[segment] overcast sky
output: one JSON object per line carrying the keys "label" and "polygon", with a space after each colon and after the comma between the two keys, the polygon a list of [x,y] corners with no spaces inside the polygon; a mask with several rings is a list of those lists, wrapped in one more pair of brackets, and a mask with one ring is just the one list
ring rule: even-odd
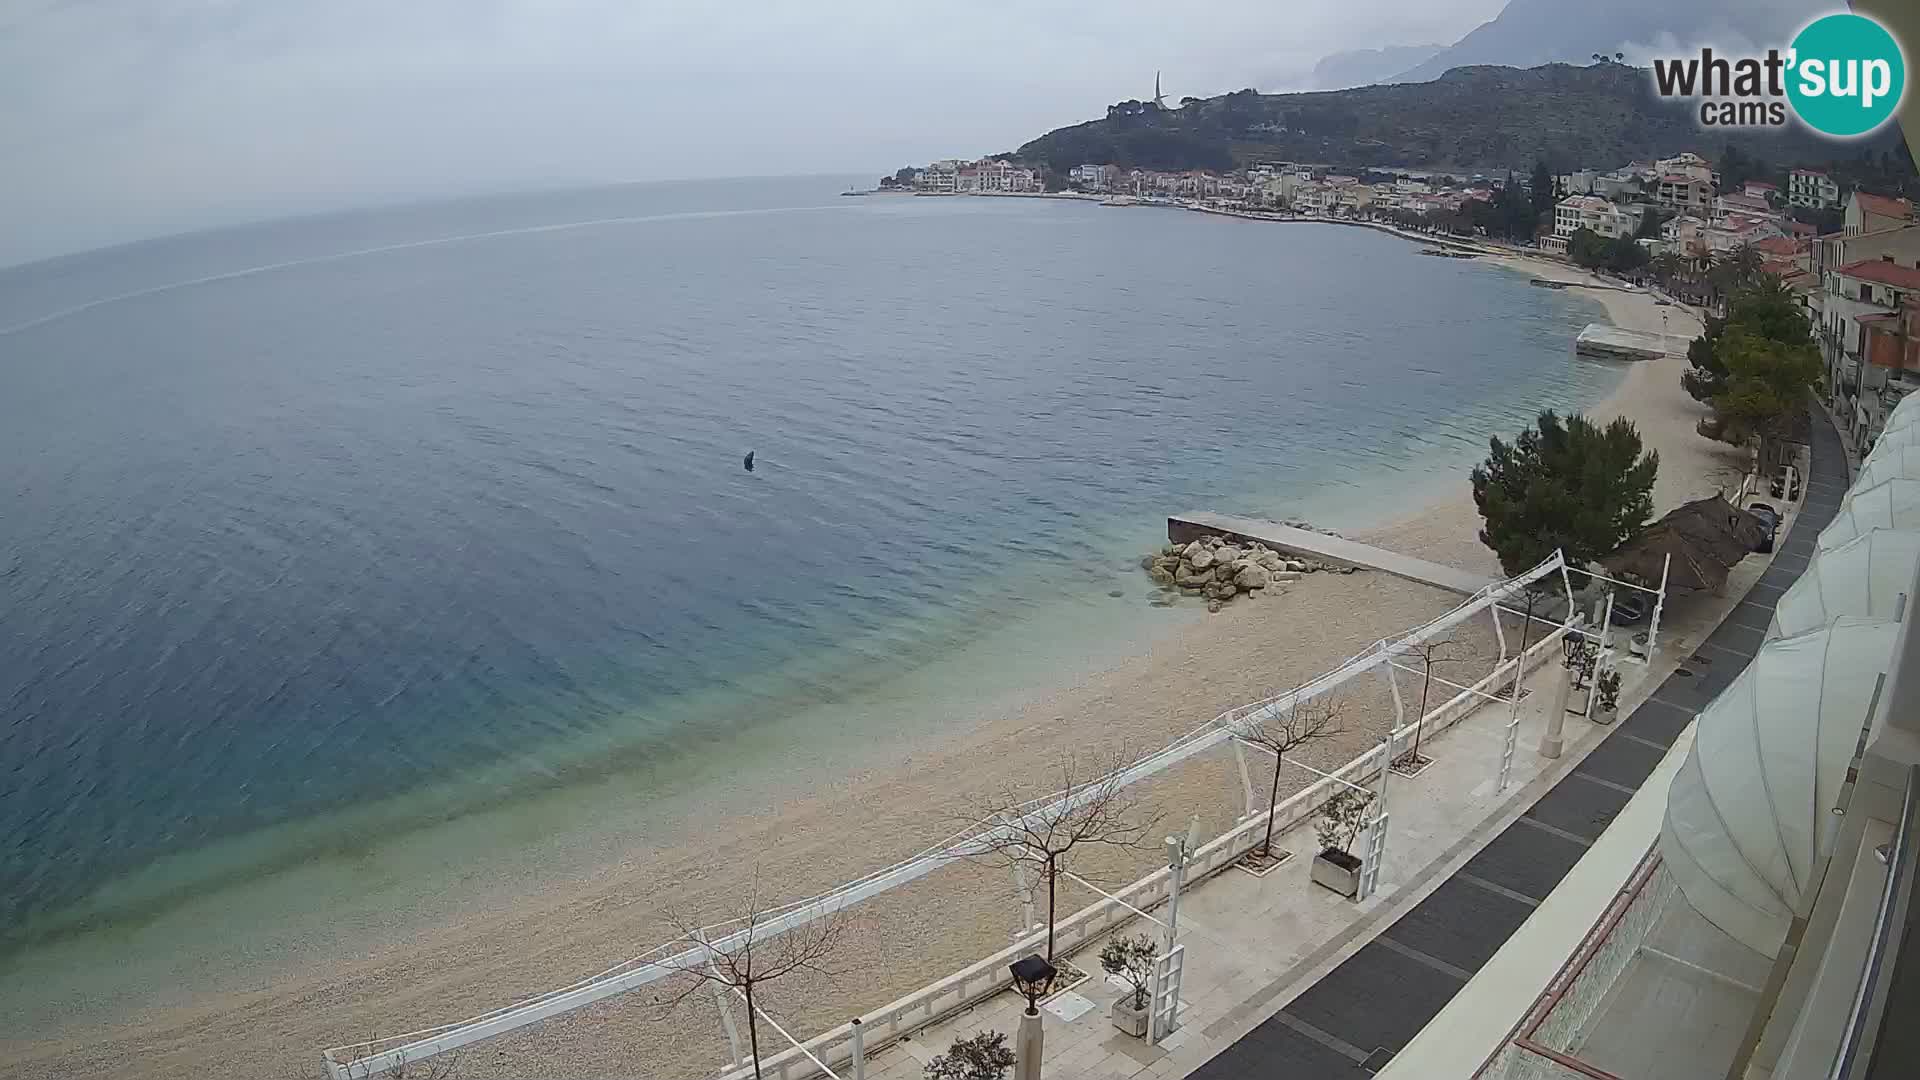
{"label": "overcast sky", "polygon": [[1215,0],[1198,8],[1152,0],[977,0],[956,4],[869,0],[4,0],[0,11],[0,265],[212,224],[402,199],[568,184],[693,177],[877,171],[940,157],[1006,151],[1054,126],[1100,115],[1107,102],[1150,93],[1156,67],[1170,95],[1301,88],[1322,54],[1352,47],[1453,40],[1499,10],[1502,0]]}

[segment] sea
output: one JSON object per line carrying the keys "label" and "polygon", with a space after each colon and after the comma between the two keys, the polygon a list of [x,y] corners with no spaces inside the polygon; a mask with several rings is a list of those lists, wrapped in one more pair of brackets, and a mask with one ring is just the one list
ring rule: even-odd
{"label": "sea", "polygon": [[36,970],[47,950],[117,942],[184,905],[272,895],[267,908],[205,926],[206,974],[217,973],[242,922],[269,956],[277,924],[380,923],[365,898],[395,888],[380,854],[427,835],[406,887],[445,898],[529,849],[604,855],[582,837],[756,769],[801,776],[965,723],[970,709],[1119,655],[1199,612],[1192,603],[1156,609],[1136,560],[1163,539],[1166,514],[1199,508],[1354,529],[1415,510],[1541,408],[1596,402],[1621,373],[1572,357],[1570,342],[1599,305],[1480,261],[1421,257],[1418,244],[1361,227],[1234,220],[1184,211],[1046,199],[841,195],[848,177],[634,185],[405,206],[196,233],[0,270],[0,975]]}

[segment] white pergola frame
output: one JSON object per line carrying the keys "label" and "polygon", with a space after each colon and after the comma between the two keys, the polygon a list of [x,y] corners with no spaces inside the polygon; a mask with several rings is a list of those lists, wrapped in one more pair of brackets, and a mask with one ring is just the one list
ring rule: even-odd
{"label": "white pergola frame", "polygon": [[[330,1080],[371,1080],[404,1063],[415,1063],[642,987],[682,972],[711,955],[806,924],[906,884],[977,854],[985,841],[1011,834],[1015,823],[1044,811],[1054,813],[1092,798],[1112,779],[1126,787],[1227,742],[1237,743],[1234,727],[1255,714],[1285,709],[1327,693],[1354,678],[1383,666],[1394,690],[1396,723],[1380,750],[1383,778],[1390,770],[1391,751],[1404,727],[1404,708],[1392,679],[1391,660],[1410,647],[1445,633],[1483,611],[1509,610],[1500,603],[1557,573],[1566,587],[1572,618],[1572,593],[1563,556],[1557,551],[1528,572],[1483,587],[1454,609],[1388,642],[1384,639],[1329,671],[1288,692],[1225,712],[1157,751],[1070,792],[1057,792],[1018,807],[1019,818],[983,821],[914,856],[819,895],[774,908],[750,926],[738,919],[701,929],[699,946],[673,951],[673,944],[659,946],[574,983],[457,1022],[326,1049],[322,1056]],[[1383,845],[1386,820],[1383,800],[1376,799],[1377,814],[1372,823]],[[1517,725],[1518,684],[1525,667],[1525,655],[1517,657],[1514,701]],[[1507,660],[1505,639],[1496,613],[1494,621],[1503,664]]]}

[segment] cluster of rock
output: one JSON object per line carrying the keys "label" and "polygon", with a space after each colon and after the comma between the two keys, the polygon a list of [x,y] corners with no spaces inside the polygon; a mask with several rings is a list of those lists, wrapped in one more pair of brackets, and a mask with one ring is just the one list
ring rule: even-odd
{"label": "cluster of rock", "polygon": [[1237,543],[1220,536],[1207,536],[1184,545],[1169,544],[1157,554],[1146,556],[1141,563],[1156,583],[1192,596],[1205,596],[1209,611],[1216,612],[1238,595],[1250,595],[1325,567],[1300,560],[1287,558],[1257,541]]}

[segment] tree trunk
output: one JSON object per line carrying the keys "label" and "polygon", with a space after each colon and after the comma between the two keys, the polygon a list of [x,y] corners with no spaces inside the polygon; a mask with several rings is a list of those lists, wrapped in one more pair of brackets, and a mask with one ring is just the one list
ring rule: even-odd
{"label": "tree trunk", "polygon": [[1421,740],[1424,724],[1425,707],[1427,703],[1431,679],[1431,659],[1426,659],[1423,665],[1423,686],[1419,710],[1416,716],[1416,735],[1412,753],[1414,758],[1418,759]]}
{"label": "tree trunk", "polygon": [[1050,965],[1054,958],[1055,912],[1055,881],[1056,877],[1055,856],[1048,854],[1046,870],[1048,886],[1048,923],[1047,959]]}
{"label": "tree trunk", "polygon": [[1277,791],[1282,762],[1281,755],[1276,752],[1276,760],[1270,796],[1269,818],[1260,853],[1263,858],[1270,857],[1270,847],[1277,815]]}
{"label": "tree trunk", "polygon": [[747,1011],[750,1040],[750,1050],[755,1080],[762,1080],[761,1065],[758,1051],[757,1034],[757,1018],[753,1003],[753,981],[747,981],[743,989]]}

